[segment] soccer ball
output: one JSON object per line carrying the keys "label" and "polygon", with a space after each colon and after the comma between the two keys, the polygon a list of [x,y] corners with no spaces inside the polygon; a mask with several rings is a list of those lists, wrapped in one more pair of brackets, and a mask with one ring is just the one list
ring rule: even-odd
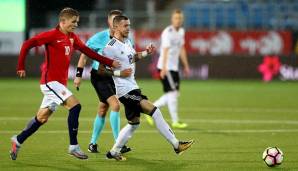
{"label": "soccer ball", "polygon": [[268,147],[268,149],[267,147],[263,153],[262,157],[264,161],[267,165],[267,166],[272,167],[278,165],[280,165],[282,163],[283,159],[283,152],[277,147]]}

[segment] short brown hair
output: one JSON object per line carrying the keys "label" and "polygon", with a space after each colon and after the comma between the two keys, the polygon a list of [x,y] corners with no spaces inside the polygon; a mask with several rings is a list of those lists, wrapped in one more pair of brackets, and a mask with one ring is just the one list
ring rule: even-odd
{"label": "short brown hair", "polygon": [[108,18],[110,18],[110,17],[115,15],[116,16],[122,15],[124,13],[120,10],[111,10],[108,14]]}
{"label": "short brown hair", "polygon": [[79,12],[76,10],[72,8],[68,7],[67,7],[63,9],[62,9],[59,14],[59,20],[60,22],[63,17],[70,18],[74,16],[79,16]]}
{"label": "short brown hair", "polygon": [[113,20],[113,25],[119,24],[122,20],[129,20],[129,18],[123,15],[118,15],[120,16],[115,16]]}
{"label": "short brown hair", "polygon": [[172,11],[172,15],[175,14],[183,14],[183,11],[179,9],[176,9]]}

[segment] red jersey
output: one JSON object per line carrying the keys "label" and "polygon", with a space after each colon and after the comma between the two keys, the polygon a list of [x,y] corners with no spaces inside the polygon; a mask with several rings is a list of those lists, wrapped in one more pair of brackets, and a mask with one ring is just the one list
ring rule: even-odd
{"label": "red jersey", "polygon": [[109,66],[112,66],[113,60],[107,58],[100,55],[93,51],[89,48],[73,33],[65,34],[60,31],[58,25],[56,28],[45,32],[43,32],[24,42],[21,49],[18,62],[17,70],[25,70],[25,59],[30,49],[37,46],[45,45],[45,60],[41,68],[42,74],[40,82],[41,84],[45,84],[51,81],[57,81],[64,85],[67,85],[68,75],[68,70],[70,63],[71,57],[75,49],[80,51],[89,57]]}

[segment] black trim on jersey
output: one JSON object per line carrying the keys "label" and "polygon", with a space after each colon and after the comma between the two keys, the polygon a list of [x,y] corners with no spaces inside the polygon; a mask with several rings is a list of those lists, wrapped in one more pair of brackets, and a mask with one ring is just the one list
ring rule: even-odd
{"label": "black trim on jersey", "polygon": [[64,101],[50,86],[46,83],[48,83],[47,79],[49,64],[50,58],[49,53],[48,46],[46,43],[45,47],[46,51],[47,63],[47,69],[45,75],[45,83],[46,87],[56,95],[62,102],[63,104],[64,102]]}
{"label": "black trim on jersey", "polygon": [[115,39],[112,39],[109,43],[108,45],[113,46],[116,41]]}

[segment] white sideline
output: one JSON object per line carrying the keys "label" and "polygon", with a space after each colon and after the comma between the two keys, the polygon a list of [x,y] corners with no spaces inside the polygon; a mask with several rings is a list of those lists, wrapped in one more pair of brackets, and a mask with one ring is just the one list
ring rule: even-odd
{"label": "white sideline", "polygon": [[[237,119],[198,119],[192,118],[194,119],[183,119],[184,122],[191,123],[204,123],[223,124],[274,124],[293,125],[298,125],[298,120],[294,121],[296,120],[249,120],[245,119],[241,120]],[[0,122],[11,121],[26,121],[31,120],[29,119],[33,117],[0,117]],[[65,121],[68,119],[65,117],[56,117],[54,116],[50,118],[50,121]],[[93,122],[94,118],[85,117],[81,117],[79,120],[79,121],[88,122]],[[167,118],[165,119],[168,121],[171,119]],[[127,121],[123,120],[122,120],[123,123]]]}
{"label": "white sideline", "polygon": [[[298,131],[298,129],[282,129],[264,130],[252,130],[254,129],[246,130],[245,129],[241,130],[237,129],[239,130],[174,130],[175,133],[297,133]],[[46,131],[40,130],[42,131],[38,131],[38,134],[66,134],[69,132],[66,130],[50,130]],[[139,130],[134,133],[150,134],[153,133],[158,133],[158,131],[156,130]],[[11,130],[9,131],[0,131],[0,134],[13,134],[18,133],[21,131],[19,130]],[[91,134],[91,130],[88,131],[84,130],[79,130],[79,133],[87,134]],[[110,131],[104,131],[101,133],[108,134],[106,133],[110,134],[113,133]]]}
{"label": "white sideline", "polygon": [[253,113],[257,112],[268,113],[298,113],[298,109],[279,108],[267,108],[249,107],[201,107],[197,106],[199,107],[193,108],[180,107],[180,110],[184,112],[184,113],[187,112],[191,111],[192,113],[200,111],[201,112],[238,112],[246,112]]}

